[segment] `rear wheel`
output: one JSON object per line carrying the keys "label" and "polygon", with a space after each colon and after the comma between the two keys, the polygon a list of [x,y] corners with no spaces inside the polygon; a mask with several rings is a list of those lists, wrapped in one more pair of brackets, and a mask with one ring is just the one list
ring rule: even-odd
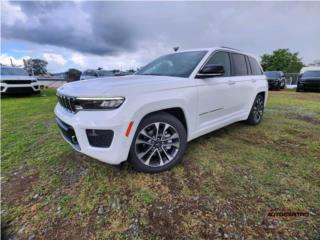
{"label": "rear wheel", "polygon": [[260,95],[257,95],[255,99],[248,118],[247,121],[247,123],[252,125],[256,125],[260,123],[262,119],[264,110],[264,99],[263,95],[259,94]]}
{"label": "rear wheel", "polygon": [[165,112],[161,112],[146,117],[140,124],[137,130],[131,146],[129,160],[135,170],[152,173],[168,170],[181,161],[187,145],[187,136],[185,128],[181,122],[175,117]]}

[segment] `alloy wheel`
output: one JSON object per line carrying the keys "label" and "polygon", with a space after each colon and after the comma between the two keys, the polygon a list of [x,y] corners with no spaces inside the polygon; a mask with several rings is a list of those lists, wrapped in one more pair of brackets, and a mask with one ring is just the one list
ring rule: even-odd
{"label": "alloy wheel", "polygon": [[166,165],[174,159],[178,153],[180,148],[180,137],[177,130],[171,125],[167,123],[163,122],[155,122],[148,125],[141,130],[138,134],[135,141],[135,148],[136,154],[139,160],[145,165],[151,167],[158,167]]}
{"label": "alloy wheel", "polygon": [[262,97],[258,97],[256,100],[256,101],[253,107],[253,112],[254,120],[255,122],[259,122],[261,119],[263,114],[264,106],[264,102]]}

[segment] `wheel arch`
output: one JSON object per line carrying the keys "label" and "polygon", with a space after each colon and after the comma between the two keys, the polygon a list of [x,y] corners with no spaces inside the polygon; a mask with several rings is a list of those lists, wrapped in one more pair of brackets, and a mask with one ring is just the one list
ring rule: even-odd
{"label": "wheel arch", "polygon": [[262,91],[258,91],[256,95],[256,96],[261,95],[264,99],[264,103],[266,106],[268,96],[268,92],[264,90]]}
{"label": "wheel arch", "polygon": [[185,112],[182,107],[171,107],[167,108],[161,109],[153,111],[152,111],[143,115],[141,119],[138,124],[139,125],[142,120],[151,115],[158,113],[165,112],[171,115],[172,115],[178,119],[183,125],[186,131],[186,132],[188,136],[188,125]]}

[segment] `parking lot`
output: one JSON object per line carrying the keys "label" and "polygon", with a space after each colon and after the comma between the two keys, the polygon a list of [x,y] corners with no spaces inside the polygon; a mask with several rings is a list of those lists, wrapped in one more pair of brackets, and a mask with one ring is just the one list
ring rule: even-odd
{"label": "parking lot", "polygon": [[[187,152],[182,163],[172,170],[158,174],[137,173],[127,166],[120,170],[75,152],[61,137],[55,124],[53,110],[56,102],[55,89],[43,90],[41,96],[14,98],[7,97],[1,100],[2,135],[2,236],[13,237],[17,239],[151,239],[206,239],[223,238],[246,239],[276,238],[287,239],[316,239],[320,234],[320,104],[320,93],[297,93],[291,90],[270,93],[270,97],[262,123],[258,126],[254,127],[241,123],[237,123],[199,138],[189,143]],[[306,210],[311,214],[306,218],[295,221],[278,221],[269,219],[266,215],[270,208]]]}

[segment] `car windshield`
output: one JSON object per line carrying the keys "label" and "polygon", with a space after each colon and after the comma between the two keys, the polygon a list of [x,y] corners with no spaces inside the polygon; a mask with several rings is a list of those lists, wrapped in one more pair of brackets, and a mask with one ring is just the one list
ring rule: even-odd
{"label": "car windshield", "polygon": [[320,71],[308,71],[304,73],[303,73],[302,77],[320,77]]}
{"label": "car windshield", "polygon": [[268,77],[280,77],[280,72],[276,71],[267,71],[269,72],[265,72],[265,75]]}
{"label": "car windshield", "polygon": [[83,76],[96,76],[97,75],[96,71],[90,70],[85,71],[83,72]]}
{"label": "car windshield", "polygon": [[114,76],[114,73],[110,71],[99,71],[99,76]]}
{"label": "car windshield", "polygon": [[8,75],[23,76],[28,76],[27,70],[26,72],[24,69],[20,68],[11,68],[5,67],[7,68],[1,68],[1,73],[2,77],[4,75]]}
{"label": "car windshield", "polygon": [[150,63],[138,71],[135,75],[147,75],[168,76],[183,77],[188,78],[198,64],[207,52],[208,51],[191,51],[187,52],[175,53],[171,54],[160,57]]}

